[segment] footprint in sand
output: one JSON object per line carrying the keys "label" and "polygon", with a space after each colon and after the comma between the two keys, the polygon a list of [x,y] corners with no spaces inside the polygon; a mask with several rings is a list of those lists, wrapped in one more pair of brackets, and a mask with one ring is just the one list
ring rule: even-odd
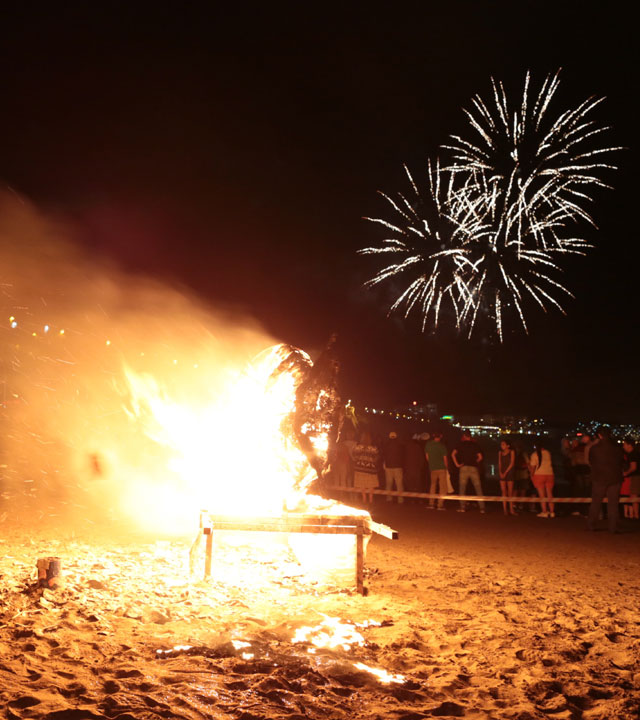
{"label": "footprint in sand", "polygon": [[104,683],[103,688],[104,692],[108,694],[114,694],[120,692],[121,688],[119,684],[113,680],[108,680]]}
{"label": "footprint in sand", "polygon": [[429,710],[430,714],[437,717],[462,717],[466,714],[465,707],[454,702],[450,701],[445,701],[438,706]]}
{"label": "footprint in sand", "polygon": [[533,662],[540,662],[542,659],[542,654],[540,651],[533,649],[519,649],[515,654],[518,659],[524,662],[532,663]]}
{"label": "footprint in sand", "polygon": [[8,702],[8,706],[11,708],[20,709],[25,709],[40,704],[41,700],[35,697],[31,696],[22,696],[14,700]]}
{"label": "footprint in sand", "polygon": [[562,650],[560,654],[565,660],[572,662],[579,662],[583,660],[592,646],[591,643],[584,642],[574,647]]}
{"label": "footprint in sand", "polygon": [[72,673],[64,671],[56,671],[56,674],[66,679],[75,679],[76,675]]}
{"label": "footprint in sand", "polygon": [[86,686],[78,682],[74,682],[69,684],[66,688],[58,688],[58,692],[64,697],[68,698],[75,697],[85,694],[87,690]]}

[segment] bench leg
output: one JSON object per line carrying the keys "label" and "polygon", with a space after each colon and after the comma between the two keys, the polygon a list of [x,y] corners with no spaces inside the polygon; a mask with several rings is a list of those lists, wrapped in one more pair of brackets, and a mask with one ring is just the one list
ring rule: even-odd
{"label": "bench leg", "polygon": [[364,595],[364,556],[363,535],[362,528],[359,528],[356,536],[356,582],[357,592],[362,595]]}
{"label": "bench leg", "polygon": [[204,574],[205,579],[209,578],[211,575],[212,560],[213,540],[213,527],[209,528],[205,528],[204,531],[206,535],[205,565],[205,569]]}

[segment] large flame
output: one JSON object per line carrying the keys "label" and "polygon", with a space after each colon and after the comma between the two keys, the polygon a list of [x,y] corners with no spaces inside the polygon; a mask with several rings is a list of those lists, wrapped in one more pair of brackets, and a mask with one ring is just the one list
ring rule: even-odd
{"label": "large flame", "polygon": [[[151,524],[162,523],[166,526],[187,523],[192,528],[199,509],[205,508],[215,513],[233,515],[280,515],[285,508],[311,510],[327,504],[325,500],[305,493],[316,475],[288,428],[295,407],[299,368],[281,368],[287,350],[276,345],[260,354],[241,371],[228,371],[226,383],[219,385],[214,399],[203,390],[200,399],[191,398],[189,402],[174,397],[151,376],[125,369],[128,386],[127,413],[137,429],[153,441],[155,469],[151,483],[136,482],[129,490],[126,502],[137,514],[141,508]],[[328,441],[326,433],[312,437],[314,449],[326,452]]]}

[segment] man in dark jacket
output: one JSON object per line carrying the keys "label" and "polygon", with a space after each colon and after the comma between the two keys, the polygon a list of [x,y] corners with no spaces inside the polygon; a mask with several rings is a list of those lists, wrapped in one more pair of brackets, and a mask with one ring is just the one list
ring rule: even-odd
{"label": "man in dark jacket", "polygon": [[[452,452],[452,461],[459,470],[459,490],[460,496],[466,495],[466,489],[468,481],[471,480],[477,495],[482,496],[483,494],[480,477],[480,465],[483,459],[483,455],[478,444],[472,439],[470,431],[465,429],[462,433],[462,439]],[[461,500],[458,512],[465,512],[466,508],[466,503]],[[479,500],[481,514],[485,512],[485,505],[484,500]]]}
{"label": "man in dark jacket", "polygon": [[598,432],[599,441],[589,449],[589,462],[591,466],[592,498],[588,518],[588,526],[589,530],[595,530],[595,525],[600,513],[603,499],[606,495],[608,504],[608,526],[611,533],[616,532],[618,521],[618,505],[623,472],[623,450],[612,440],[610,429],[606,427],[599,427]]}
{"label": "man in dark jacket", "polygon": [[[413,438],[408,440],[405,446],[403,479],[405,491],[410,492],[426,492],[426,487],[424,480],[426,461],[424,450],[420,440],[416,434]],[[421,500],[416,501],[421,502]]]}
{"label": "man in dark jacket", "polygon": [[[403,469],[405,452],[403,444],[398,438],[396,432],[390,432],[389,437],[383,448],[383,456],[386,484],[386,488],[389,492],[394,490],[394,484],[397,492],[404,492],[403,481]],[[398,502],[403,504],[403,497],[399,496]],[[392,500],[392,496],[387,496],[388,501]]]}

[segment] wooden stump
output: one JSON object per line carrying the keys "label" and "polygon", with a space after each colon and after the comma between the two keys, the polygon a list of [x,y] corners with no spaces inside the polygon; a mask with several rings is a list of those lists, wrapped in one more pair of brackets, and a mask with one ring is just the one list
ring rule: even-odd
{"label": "wooden stump", "polygon": [[38,581],[39,587],[53,588],[60,584],[61,580],[61,559],[58,557],[47,557],[37,559]]}

